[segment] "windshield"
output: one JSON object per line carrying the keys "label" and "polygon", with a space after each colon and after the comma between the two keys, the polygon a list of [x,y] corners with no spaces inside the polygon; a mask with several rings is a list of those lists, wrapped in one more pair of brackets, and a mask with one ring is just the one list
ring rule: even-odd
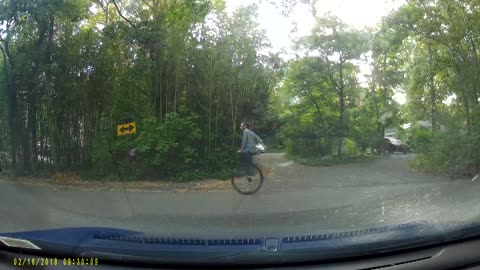
{"label": "windshield", "polygon": [[[131,231],[157,237],[197,239],[202,244],[214,239],[250,239],[275,253],[293,243],[309,254],[307,242],[325,238],[326,248],[339,239],[326,236],[349,232],[358,237],[371,229],[408,227],[405,233],[386,236],[392,243],[415,235],[448,236],[452,229],[479,222],[480,124],[480,3],[476,1],[446,0],[277,0],[273,1],[201,0],[38,0],[32,1],[0,0],[0,216],[7,218],[0,225],[0,234],[68,228],[103,228]],[[100,229],[94,233],[88,235],[106,241],[105,248],[117,245]],[[374,237],[363,238],[365,246],[376,243],[376,250],[387,249]],[[137,257],[149,248],[134,240]],[[48,250],[52,246],[33,241],[38,248]],[[89,242],[82,247],[93,251],[97,242]],[[229,247],[219,243],[218,252],[229,252]],[[78,231],[61,231],[73,239]],[[429,229],[415,230],[417,224],[430,225]],[[40,238],[48,242],[49,233]]]}

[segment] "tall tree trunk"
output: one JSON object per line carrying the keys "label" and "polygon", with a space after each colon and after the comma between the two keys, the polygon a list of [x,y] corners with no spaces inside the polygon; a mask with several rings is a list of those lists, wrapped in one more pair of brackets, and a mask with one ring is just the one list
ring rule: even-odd
{"label": "tall tree trunk", "polygon": [[105,7],[106,22],[106,26],[110,25],[109,24],[109,8],[110,0],[107,0]]}
{"label": "tall tree trunk", "polygon": [[339,98],[340,114],[339,119],[341,130],[341,134],[339,138],[337,152],[337,156],[341,157],[342,155],[343,144],[344,132],[345,110],[345,105],[344,94],[345,88],[343,74],[343,59],[340,59],[339,70],[340,79],[339,94]]}
{"label": "tall tree trunk", "polygon": [[[219,110],[219,105],[220,101],[218,99],[218,92],[217,95],[216,104],[215,121],[215,134],[218,134],[218,126]],[[214,147],[217,147],[218,140],[215,140],[214,145]]]}
{"label": "tall tree trunk", "polygon": [[211,140],[212,116],[212,91],[210,88],[209,93],[209,100],[208,117],[208,146],[207,151],[209,154],[211,147]]}
{"label": "tall tree trunk", "polygon": [[230,86],[230,97],[231,109],[232,127],[232,148],[235,144],[235,138],[236,128],[235,113],[234,108],[235,106],[233,100],[233,96],[232,89]]}
{"label": "tall tree trunk", "polygon": [[[382,84],[382,102],[383,110],[382,110],[384,114],[386,113],[387,103],[387,85],[386,81],[387,73],[387,55],[385,51],[383,54],[383,65]],[[381,136],[382,138],[385,137],[385,133],[386,125],[385,123],[382,123],[381,128]],[[384,121],[386,120],[385,118]]]}
{"label": "tall tree trunk", "polygon": [[155,47],[155,51],[156,57],[155,55],[156,70],[153,72],[156,72],[155,77],[156,84],[155,88],[158,92],[158,102],[159,106],[158,110],[159,120],[163,122],[163,71],[162,64],[159,57],[157,49]]}
{"label": "tall tree trunk", "polygon": [[168,106],[169,98],[168,94],[170,90],[170,83],[169,76],[170,68],[167,62],[166,67],[166,69],[164,77],[165,85],[165,115],[168,114]]}
{"label": "tall tree trunk", "polygon": [[25,170],[24,169],[24,165],[25,165],[22,159],[22,155],[26,154],[22,151],[26,148],[24,147],[25,137],[25,130],[24,126],[25,122],[24,117],[24,104],[23,104],[19,102],[17,104],[17,108],[15,122],[16,122],[15,126],[17,135],[16,142],[16,147],[15,145],[16,153],[15,152],[16,168],[18,172]]}
{"label": "tall tree trunk", "polygon": [[471,120],[470,109],[469,100],[467,92],[467,88],[465,84],[464,74],[463,73],[461,68],[459,64],[456,64],[455,67],[460,80],[460,87],[463,101],[463,105],[465,110],[466,130],[468,137],[471,133]]}
{"label": "tall tree trunk", "polygon": [[[234,135],[236,134],[236,130],[238,121],[238,102],[235,102],[235,109],[234,124]],[[235,139],[235,135],[234,138]],[[235,140],[234,141],[235,144]]]}
{"label": "tall tree trunk", "polygon": [[176,111],[177,103],[177,99],[178,83],[178,71],[179,73],[178,63],[176,63],[175,74],[175,80],[174,95],[174,99],[173,110],[174,114]]}
{"label": "tall tree trunk", "polygon": [[428,48],[429,56],[430,75],[429,73],[430,96],[431,102],[431,117],[432,131],[435,131],[437,127],[436,118],[436,99],[437,99],[436,95],[436,91],[434,83],[434,71],[433,58],[431,46],[429,44]]}
{"label": "tall tree trunk", "polygon": [[376,90],[376,86],[375,82],[373,82],[371,95],[372,95],[374,110],[376,119],[377,127],[377,133],[380,134],[381,130],[380,115],[380,107],[379,102],[377,96]]}
{"label": "tall tree trunk", "polygon": [[152,72],[152,80],[153,98],[153,113],[155,116],[159,115],[157,108],[158,92],[158,78],[156,69],[156,65],[154,62]]}
{"label": "tall tree trunk", "polygon": [[7,124],[10,132],[9,136],[10,144],[10,151],[11,167],[15,169],[17,162],[17,150],[19,135],[19,133],[16,127],[17,123],[17,112],[18,108],[16,87],[14,78],[10,78],[10,69],[14,68],[13,60],[10,57],[9,52],[7,49],[8,44],[9,43],[5,42],[5,47],[0,45],[0,48],[2,52],[4,61],[4,72],[6,85],[7,105]]}
{"label": "tall tree trunk", "polygon": [[463,96],[465,112],[466,119],[467,131],[467,132],[468,137],[471,133],[471,119],[469,103],[467,95],[464,89],[463,94]]}
{"label": "tall tree trunk", "polygon": [[[476,105],[478,111],[478,105],[480,105],[480,93],[478,89],[478,84],[480,83],[479,79],[480,71],[480,65],[478,57],[477,45],[472,35],[472,30],[467,26],[465,17],[465,13],[463,13],[464,24],[467,29],[467,31],[466,36],[469,41],[471,46],[470,50],[470,54],[472,55],[473,60],[475,69],[474,76],[474,82],[472,86],[473,94],[474,92],[473,104]],[[476,123],[476,119],[472,119],[475,121]]]}
{"label": "tall tree trunk", "polygon": [[157,81],[159,84],[159,88],[158,86],[159,92],[159,111],[160,115],[159,115],[161,123],[162,122],[164,117],[163,110],[163,72],[162,63],[158,63],[159,65],[159,81]]}
{"label": "tall tree trunk", "polygon": [[342,130],[340,131],[341,133],[339,139],[337,151],[337,154],[340,158],[342,155],[343,142],[344,134],[343,136],[344,120],[344,95],[343,91],[341,91],[339,96],[340,102],[340,119],[339,117],[340,125]]}
{"label": "tall tree trunk", "polygon": [[[28,117],[27,121],[28,129],[27,127],[28,132],[28,136],[25,136],[27,148],[25,150],[26,152],[24,157],[25,159],[25,170],[31,172],[34,167],[35,160],[37,156],[36,153],[37,144],[36,131],[36,101],[34,96],[32,96],[28,105]],[[32,92],[31,95],[35,95]]]}
{"label": "tall tree trunk", "polygon": [[212,102],[213,82],[213,55],[210,59],[210,73],[209,92],[209,98],[208,117],[208,144],[207,152],[210,153],[211,145],[211,138],[212,118]]}
{"label": "tall tree trunk", "polygon": [[19,148],[18,148],[20,141],[21,133],[17,126],[19,126],[18,115],[18,108],[17,95],[15,87],[13,82],[9,80],[10,83],[7,82],[8,100],[8,123],[10,132],[11,148],[11,163],[12,168],[16,168],[19,154],[18,152]]}

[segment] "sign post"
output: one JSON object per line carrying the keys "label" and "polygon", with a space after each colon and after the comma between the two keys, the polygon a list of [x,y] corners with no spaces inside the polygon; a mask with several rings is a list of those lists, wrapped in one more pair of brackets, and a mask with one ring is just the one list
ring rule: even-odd
{"label": "sign post", "polygon": [[[132,121],[127,123],[117,125],[117,137],[134,134],[137,132],[136,127],[136,122]],[[126,157],[128,160],[128,167],[127,171],[133,171],[135,176],[135,165],[137,157],[137,152],[139,152],[135,149],[133,149],[128,152],[127,153]],[[122,174],[119,172],[116,159],[113,159],[113,160],[116,170],[118,177],[122,180]]]}

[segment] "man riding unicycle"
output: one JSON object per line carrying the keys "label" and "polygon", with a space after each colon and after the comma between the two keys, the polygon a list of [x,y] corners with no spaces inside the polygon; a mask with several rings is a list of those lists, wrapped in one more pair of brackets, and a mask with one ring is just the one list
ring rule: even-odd
{"label": "man riding unicycle", "polygon": [[[241,187],[240,181],[232,178],[232,183],[235,189],[239,192],[243,194],[252,194],[259,190],[263,181],[263,175],[260,169],[254,164],[253,160],[253,156],[262,153],[256,146],[260,144],[265,149],[267,149],[260,137],[251,130],[247,124],[241,122],[240,128],[242,131],[242,142],[240,150],[236,151],[241,154],[240,158],[243,169],[246,175],[246,180],[245,187],[251,186],[255,184],[258,186],[254,190],[250,191],[244,191]],[[258,183],[253,180],[258,178]]]}

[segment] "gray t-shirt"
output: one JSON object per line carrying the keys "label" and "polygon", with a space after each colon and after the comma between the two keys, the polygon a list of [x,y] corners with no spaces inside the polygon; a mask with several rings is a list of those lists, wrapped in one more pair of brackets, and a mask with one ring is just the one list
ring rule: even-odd
{"label": "gray t-shirt", "polygon": [[243,135],[241,151],[246,152],[253,153],[251,154],[258,153],[259,151],[256,147],[256,145],[260,143],[263,144],[263,142],[259,136],[258,136],[252,131],[246,128],[243,131]]}

